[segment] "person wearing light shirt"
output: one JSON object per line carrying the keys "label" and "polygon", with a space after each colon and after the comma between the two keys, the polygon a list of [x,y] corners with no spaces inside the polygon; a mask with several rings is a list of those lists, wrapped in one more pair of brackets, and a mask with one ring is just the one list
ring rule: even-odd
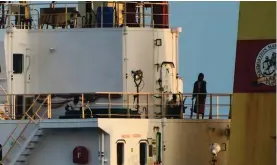
{"label": "person wearing light shirt", "polygon": [[75,114],[79,114],[81,112],[82,108],[82,103],[79,99],[79,96],[74,96],[74,97],[73,101],[70,101],[65,108],[66,112],[65,113],[66,115]]}

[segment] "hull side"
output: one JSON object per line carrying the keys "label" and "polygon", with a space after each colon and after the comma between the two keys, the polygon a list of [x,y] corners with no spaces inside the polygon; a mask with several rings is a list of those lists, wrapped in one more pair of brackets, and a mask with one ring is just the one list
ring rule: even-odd
{"label": "hull side", "polygon": [[232,116],[229,158],[228,163],[230,165],[274,165],[276,161],[275,158],[275,141],[274,137],[276,133],[276,54],[276,2],[240,2],[240,9],[237,46],[236,60],[234,82],[234,90],[232,106]]}

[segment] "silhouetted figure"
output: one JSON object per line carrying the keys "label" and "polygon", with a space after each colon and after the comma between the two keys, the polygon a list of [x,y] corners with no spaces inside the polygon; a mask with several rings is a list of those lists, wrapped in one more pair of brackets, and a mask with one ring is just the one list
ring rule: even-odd
{"label": "silhouetted figure", "polygon": [[174,108],[177,104],[177,98],[176,94],[173,94],[172,98],[168,103],[168,105],[172,108]]}
{"label": "silhouetted figure", "polygon": [[202,73],[201,72],[198,76],[198,80],[194,83],[193,94],[192,100],[194,100],[196,98],[193,110],[194,113],[197,113],[197,119],[199,119],[199,114],[203,115],[202,116],[202,120],[204,118],[205,110],[205,104],[207,92],[206,87],[206,81],[204,81],[204,74]]}
{"label": "silhouetted figure", "polygon": [[74,100],[69,102],[65,108],[66,112],[64,113],[67,115],[71,115],[80,114],[80,113],[82,109],[82,103],[79,99],[79,96],[74,96]]}
{"label": "silhouetted figure", "polygon": [[172,118],[177,119],[177,118],[179,119],[180,118],[181,110],[184,110],[182,109],[181,108],[181,107],[177,99],[177,95],[175,93],[174,95],[173,93],[172,98],[169,102],[168,100],[167,107],[167,111],[166,111],[167,113],[166,114],[167,118]]}

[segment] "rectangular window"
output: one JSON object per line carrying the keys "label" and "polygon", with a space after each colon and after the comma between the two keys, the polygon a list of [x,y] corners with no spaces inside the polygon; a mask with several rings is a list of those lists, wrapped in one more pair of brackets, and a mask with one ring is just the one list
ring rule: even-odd
{"label": "rectangular window", "polygon": [[19,74],[23,73],[23,68],[24,68],[23,64],[24,62],[24,58],[23,54],[13,54],[13,73],[15,74]]}
{"label": "rectangular window", "polygon": [[117,145],[117,165],[123,165],[124,163],[124,143],[122,142],[118,142]]}
{"label": "rectangular window", "polygon": [[147,146],[146,142],[141,142],[140,145],[140,149],[139,147],[140,153],[140,165],[146,165],[147,163]]}

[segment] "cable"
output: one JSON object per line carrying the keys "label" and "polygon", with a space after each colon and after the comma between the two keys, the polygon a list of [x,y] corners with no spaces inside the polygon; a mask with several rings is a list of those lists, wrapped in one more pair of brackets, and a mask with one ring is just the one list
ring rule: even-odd
{"label": "cable", "polygon": [[142,81],[142,86],[139,91],[140,92],[141,92],[145,85],[145,83],[143,79]]}

